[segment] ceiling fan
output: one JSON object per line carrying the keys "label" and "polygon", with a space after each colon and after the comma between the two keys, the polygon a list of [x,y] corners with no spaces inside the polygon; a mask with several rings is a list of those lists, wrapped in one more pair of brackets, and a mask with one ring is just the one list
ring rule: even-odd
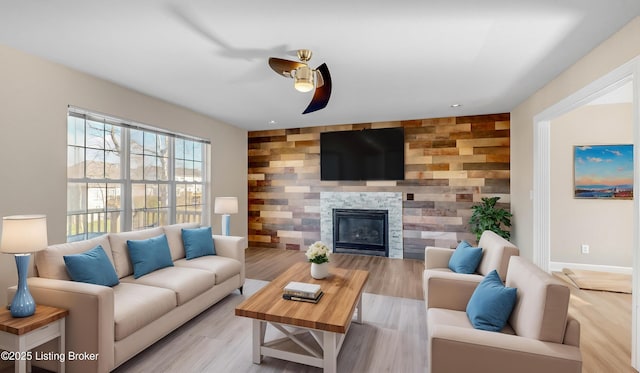
{"label": "ceiling fan", "polygon": [[312,54],[311,50],[305,49],[301,49],[297,51],[297,55],[301,62],[287,60],[273,57],[269,58],[269,65],[275,72],[283,76],[294,79],[294,88],[301,92],[308,92],[316,88],[311,102],[302,114],[310,113],[325,108],[328,103],[331,93],[332,81],[326,62],[322,64],[315,69],[311,69],[307,63],[311,58]]}

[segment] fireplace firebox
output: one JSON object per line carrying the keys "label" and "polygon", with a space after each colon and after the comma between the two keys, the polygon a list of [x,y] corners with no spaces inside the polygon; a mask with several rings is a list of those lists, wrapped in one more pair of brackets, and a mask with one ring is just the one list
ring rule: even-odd
{"label": "fireplace firebox", "polygon": [[334,252],[339,253],[359,254],[381,256],[388,256],[388,210],[352,209],[333,209],[333,226]]}

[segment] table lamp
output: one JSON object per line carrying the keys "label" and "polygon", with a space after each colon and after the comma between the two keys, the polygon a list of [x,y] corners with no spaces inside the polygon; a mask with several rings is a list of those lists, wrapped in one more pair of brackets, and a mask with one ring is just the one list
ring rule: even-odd
{"label": "table lamp", "polygon": [[236,214],[238,211],[238,201],[236,197],[216,197],[215,200],[214,212],[217,214],[222,214],[222,234],[226,236],[230,236],[230,214]]}
{"label": "table lamp", "polygon": [[2,239],[0,245],[0,252],[14,254],[17,267],[18,277],[17,291],[10,306],[11,315],[14,317],[26,317],[35,314],[35,302],[28,289],[27,280],[28,268],[31,252],[39,251],[45,249],[48,244],[47,235],[46,215],[16,215],[3,217]]}

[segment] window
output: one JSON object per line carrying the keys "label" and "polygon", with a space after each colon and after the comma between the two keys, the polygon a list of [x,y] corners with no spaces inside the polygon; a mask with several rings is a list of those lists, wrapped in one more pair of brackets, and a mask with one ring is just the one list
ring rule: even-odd
{"label": "window", "polygon": [[183,222],[201,223],[209,220],[207,205],[209,200],[206,194],[206,156],[210,146],[207,141],[94,114],[70,108],[68,116],[67,137],[68,148],[67,175],[67,242],[91,238],[105,233],[132,230]]}

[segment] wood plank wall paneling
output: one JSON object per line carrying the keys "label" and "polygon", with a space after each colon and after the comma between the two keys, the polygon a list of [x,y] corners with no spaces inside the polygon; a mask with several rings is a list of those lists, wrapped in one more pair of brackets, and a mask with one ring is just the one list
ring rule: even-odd
{"label": "wood plank wall paneling", "polygon": [[[404,258],[423,259],[425,245],[455,247],[460,240],[476,241],[469,231],[468,221],[471,214],[471,206],[485,196],[501,196],[501,206],[510,208],[510,115],[506,113],[480,116],[438,118],[417,120],[340,125],[248,132],[249,246],[256,247],[302,250],[320,238],[320,193],[324,191],[365,192],[403,192],[403,224]],[[320,132],[395,127],[405,127],[405,181],[338,182],[334,181],[320,181]]]}

